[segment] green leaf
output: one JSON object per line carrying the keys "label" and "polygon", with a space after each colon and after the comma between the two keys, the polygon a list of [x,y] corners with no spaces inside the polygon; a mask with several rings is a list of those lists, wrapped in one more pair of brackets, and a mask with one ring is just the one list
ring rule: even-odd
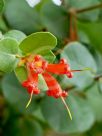
{"label": "green leaf", "polygon": [[[98,82],[98,86],[100,90],[99,89],[100,93],[102,93],[102,78],[99,78]],[[102,94],[101,94],[101,95],[102,95]]]}
{"label": "green leaf", "polygon": [[10,26],[15,29],[20,30],[28,34],[38,31],[41,31],[43,28],[39,14],[36,9],[35,7],[34,9],[30,7],[29,6],[26,1],[27,0],[10,0],[8,1],[7,1],[5,6],[5,10],[4,14]]}
{"label": "green leaf", "polygon": [[49,31],[59,38],[60,38],[62,39],[67,37],[68,35],[68,30],[69,32],[68,26],[69,28],[69,23],[68,18],[69,20],[68,14],[61,6],[57,6],[49,2],[47,2],[44,4],[43,5],[41,9],[41,18],[43,23],[46,27],[48,31]]}
{"label": "green leaf", "polygon": [[42,114],[42,112],[40,106],[33,112],[33,116],[39,120],[44,123],[46,123],[46,121]]}
{"label": "green leaf", "polygon": [[48,32],[36,32],[38,33],[34,33],[30,35],[22,41],[20,45],[20,50],[21,48],[22,52],[26,54],[33,53],[37,54],[37,53],[41,54],[46,51],[53,49],[56,45],[57,44],[57,40],[55,36]]}
{"label": "green leaf", "polygon": [[80,21],[79,23],[78,21],[78,27],[81,31],[85,32],[88,37],[89,37],[90,43],[92,45],[102,53],[102,45],[101,47],[102,39],[101,37],[102,33],[102,23],[100,22],[88,23],[90,22],[85,23]]}
{"label": "green leaf", "polygon": [[60,133],[69,133],[67,134],[74,133],[78,133],[83,132],[89,129],[90,129],[94,122],[94,116],[92,111],[87,101],[87,100],[80,98],[76,95],[72,94],[70,94],[68,98],[66,100],[67,104],[68,104],[72,114],[73,119],[71,121],[65,107],[61,100],[62,99],[56,99],[47,97],[44,99],[43,99],[41,107],[42,108],[42,112],[44,117],[47,121],[51,127],[52,128],[56,131]]}
{"label": "green leaf", "polygon": [[18,53],[18,45],[17,41],[13,40],[15,39],[8,38],[6,38],[0,41],[0,70],[4,72],[10,72],[15,68],[17,64],[17,60],[18,60],[15,55]]}
{"label": "green leaf", "polygon": [[101,110],[102,102],[102,94],[99,92],[97,84],[93,84],[95,85],[93,86],[88,90],[87,91],[87,95],[88,101],[90,104],[92,108],[96,118],[96,120],[100,122],[101,120],[102,122],[102,108]]}
{"label": "green leaf", "polygon": [[13,39],[17,40],[17,42],[21,43],[23,39],[24,40],[26,37],[26,36],[23,32],[16,30],[12,30],[8,31],[6,34],[5,32],[4,39],[6,37],[15,38]]}
{"label": "green leaf", "polygon": [[0,0],[0,14],[3,9],[4,5],[4,0]]}
{"label": "green leaf", "polygon": [[26,105],[28,101],[30,96],[29,95],[26,89],[23,88],[18,81],[14,75],[15,74],[8,74],[10,75],[6,75],[3,79],[2,84],[3,93],[5,98],[13,107],[16,111],[27,114],[30,113],[31,115],[33,111],[37,108],[37,104],[35,100],[36,99],[32,99],[32,101],[28,108],[26,110]]}
{"label": "green leaf", "polygon": [[75,76],[71,79],[66,78],[66,82],[72,83],[73,84],[79,87],[79,88],[83,88],[91,84],[93,81],[94,80],[93,77],[94,76],[92,72],[96,72],[97,68],[96,69],[96,64],[93,57],[87,49],[88,48],[86,48],[81,44],[77,42],[71,42],[73,43],[69,43],[68,46],[67,44],[61,54],[61,57],[67,59],[67,60],[71,66],[72,71],[73,70],[84,69],[89,68],[90,70],[83,71],[79,72],[75,72],[74,75]]}
{"label": "green leaf", "polygon": [[29,117],[18,117],[14,118],[14,116],[12,120],[12,117],[10,121],[9,119],[10,126],[10,128],[8,124],[8,126],[5,133],[6,133],[7,136],[9,132],[9,135],[14,136],[12,135],[19,136],[29,136],[27,135],[32,136],[42,136],[43,131],[42,130],[41,125],[35,120]]}
{"label": "green leaf", "polygon": [[4,32],[8,31],[8,27],[3,17],[4,16],[0,16],[0,31]]}
{"label": "green leaf", "polygon": [[18,66],[15,70],[15,73],[19,81],[22,82],[26,80],[27,80],[27,72],[25,67],[23,66],[19,67]]}
{"label": "green leaf", "polygon": [[45,51],[40,54],[50,63],[52,63],[54,61],[56,57],[52,51]]}
{"label": "green leaf", "polygon": [[97,65],[97,69],[98,69],[97,73],[100,74],[102,73],[102,54],[96,50],[95,49],[94,57]]}

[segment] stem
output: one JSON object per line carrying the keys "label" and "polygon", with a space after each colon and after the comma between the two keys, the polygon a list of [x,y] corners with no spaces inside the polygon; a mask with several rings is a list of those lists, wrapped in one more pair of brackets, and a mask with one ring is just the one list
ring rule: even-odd
{"label": "stem", "polygon": [[74,86],[67,87],[66,89],[63,89],[67,92],[68,92],[74,89],[76,86],[72,85]]}
{"label": "stem", "polygon": [[92,71],[90,72],[95,73],[95,71],[91,68],[83,68],[85,69],[75,70],[71,70],[71,72],[75,72],[88,71]]}
{"label": "stem", "polygon": [[70,41],[77,41],[78,39],[77,28],[77,24],[76,11],[74,9],[70,9]]}
{"label": "stem", "polygon": [[98,80],[101,78],[102,78],[102,74],[98,75],[93,79],[97,81]]}
{"label": "stem", "polygon": [[75,9],[76,13],[80,13],[88,11],[93,10],[100,8],[102,8],[102,3],[99,4],[85,8],[81,9]]}

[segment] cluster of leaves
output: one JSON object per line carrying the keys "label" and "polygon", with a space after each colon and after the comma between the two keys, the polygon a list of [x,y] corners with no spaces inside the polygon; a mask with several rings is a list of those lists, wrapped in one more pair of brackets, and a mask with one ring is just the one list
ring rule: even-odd
{"label": "cluster of leaves", "polygon": [[[101,126],[102,118],[102,109],[100,108],[102,103],[102,59],[102,41],[101,37],[102,29],[102,13],[101,9],[97,8],[102,6],[101,0],[78,0],[76,3],[76,0],[64,0],[63,5],[61,6],[57,6],[52,3],[52,1],[44,0],[32,9],[27,3],[26,0],[4,0],[0,0],[0,31],[1,29],[0,38],[0,85],[0,134],[9,135],[26,136],[30,135],[36,136],[40,136],[45,135],[46,131],[51,129],[59,133],[69,134],[78,133],[83,133],[91,129],[93,125],[97,122],[99,124],[96,126]],[[79,69],[90,68],[90,71],[84,71],[79,73],[75,73],[73,79],[67,79],[65,76],[61,77],[56,77],[59,81],[63,89],[69,91],[69,96],[66,100],[67,104],[68,103],[72,113],[73,119],[72,121],[69,119],[66,110],[61,101],[46,97],[43,92],[46,90],[46,85],[43,78],[39,76],[39,85],[42,91],[41,95],[34,97],[31,104],[28,109],[25,109],[25,106],[29,98],[29,96],[24,88],[21,87],[20,82],[26,78],[26,71],[24,67],[17,67],[19,60],[19,56],[25,56],[31,54],[31,53],[40,54],[46,58],[50,62],[57,61],[61,58],[66,58],[70,64],[72,69]],[[73,37],[76,39],[71,39],[71,18],[70,9],[76,9],[76,14],[75,18],[73,17],[74,22],[77,28],[77,37],[79,38]],[[91,134],[92,131],[96,136],[98,132],[102,134],[101,130],[95,126],[92,130],[86,133],[85,136]],[[50,31],[48,32],[36,32],[38,31]],[[58,40],[56,47],[56,36]],[[57,54],[55,58],[55,54]]]}

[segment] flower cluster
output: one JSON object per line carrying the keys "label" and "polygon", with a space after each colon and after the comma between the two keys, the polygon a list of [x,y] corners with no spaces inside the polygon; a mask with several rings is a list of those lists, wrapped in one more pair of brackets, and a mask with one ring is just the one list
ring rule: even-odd
{"label": "flower cluster", "polygon": [[64,74],[68,76],[70,78],[74,77],[73,76],[73,74],[71,70],[70,71],[70,67],[69,65],[65,59],[61,59],[59,63],[57,64],[49,64],[42,56],[38,55],[36,55],[35,57],[34,55],[33,61],[29,62],[27,62],[27,66],[28,74],[28,79],[22,83],[22,86],[26,88],[27,88],[28,91],[31,95],[31,93],[35,94],[39,94],[40,92],[39,88],[38,87],[38,74],[42,74],[42,76],[43,76],[46,83],[48,87],[48,89],[46,93],[49,96],[51,96],[55,98],[65,97],[69,94],[65,91],[63,91],[57,81],[50,73],[61,75]]}
{"label": "flower cluster", "polygon": [[65,59],[61,59],[57,65],[57,63],[55,64],[49,64],[43,57],[39,55],[36,55],[30,58],[33,58],[28,60],[30,61],[25,61],[26,66],[28,74],[28,79],[22,83],[22,86],[26,88],[27,88],[28,93],[32,94],[31,95],[30,99],[26,107],[28,107],[31,101],[32,97],[33,94],[37,95],[40,94],[40,91],[38,87],[38,75],[41,74],[42,74],[43,77],[47,85],[48,89],[46,92],[47,95],[55,98],[61,98],[65,106],[66,107],[70,117],[72,120],[72,117],[69,109],[64,99],[65,98],[68,96],[68,92],[64,91],[61,87],[57,81],[51,74],[51,73],[54,74],[61,75],[65,75],[69,78],[72,78],[73,76],[73,72],[81,71],[79,70],[72,70],[71,71],[70,66]]}

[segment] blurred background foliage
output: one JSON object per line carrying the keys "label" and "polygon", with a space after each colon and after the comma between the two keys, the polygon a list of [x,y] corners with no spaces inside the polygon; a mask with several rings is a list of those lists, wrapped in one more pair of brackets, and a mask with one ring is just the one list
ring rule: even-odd
{"label": "blurred background foliage", "polygon": [[[21,86],[14,73],[5,74],[1,71],[2,67],[2,63],[10,63],[7,55],[3,61],[0,57],[0,122],[0,136],[102,136],[102,108],[101,110],[102,102],[102,8],[102,0],[63,0],[62,5],[60,6],[55,5],[52,1],[48,0],[43,0],[37,5],[32,9],[25,0],[0,0],[0,39],[4,37],[11,37],[18,40],[16,42],[21,42],[26,36],[34,32],[43,31],[48,31],[55,35],[58,39],[58,43],[56,47],[53,51],[56,56],[56,61],[61,57],[66,58],[70,63],[72,69],[76,69],[89,67],[93,70],[89,71],[86,71],[74,74],[74,79],[68,79],[64,76],[57,78],[61,85],[64,90],[69,91],[69,96],[66,100],[72,112],[73,120],[71,121],[67,115],[66,110],[61,101],[46,97],[43,92],[41,95],[32,97],[34,98],[28,109],[25,109],[25,106],[29,98],[29,96],[25,90]],[[14,40],[9,44],[17,44]],[[16,64],[12,61],[11,66]],[[0,40],[0,47],[3,43]],[[2,48],[0,48],[0,53],[1,53]]]}

